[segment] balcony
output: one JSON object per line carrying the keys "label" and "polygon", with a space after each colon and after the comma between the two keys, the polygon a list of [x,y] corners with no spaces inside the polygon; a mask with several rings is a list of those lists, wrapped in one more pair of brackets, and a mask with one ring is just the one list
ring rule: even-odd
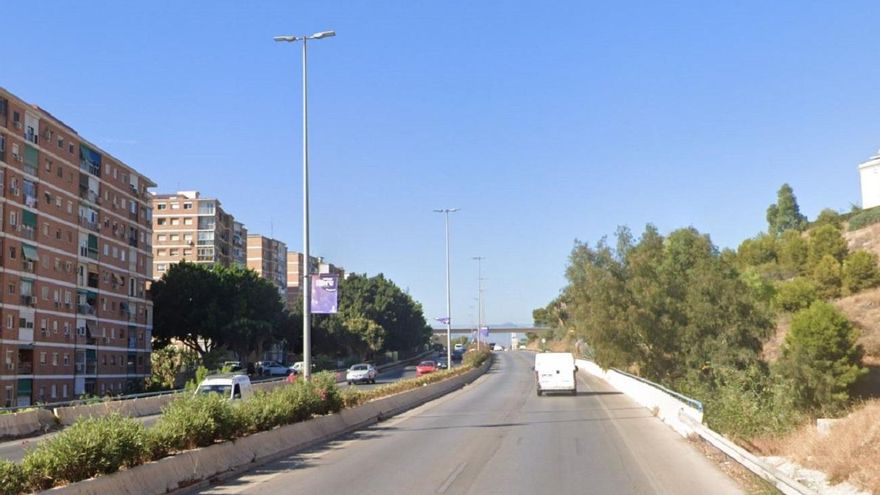
{"label": "balcony", "polygon": [[133,247],[138,247],[138,239],[136,238],[129,238],[128,240],[128,244]]}
{"label": "balcony", "polygon": [[130,336],[129,335],[128,342],[128,349],[136,349],[137,347],[137,341],[136,337]]}
{"label": "balcony", "polygon": [[19,361],[17,367],[17,374],[33,374],[33,363],[30,361]]}
{"label": "balcony", "polygon": [[79,304],[77,307],[77,313],[87,315],[96,315],[96,309],[94,306],[87,304]]}
{"label": "balcony", "polygon": [[24,294],[20,296],[20,301],[21,305],[29,306],[32,307],[36,305],[36,297],[34,296]]}
{"label": "balcony", "polygon": [[30,240],[34,240],[35,236],[35,230],[33,227],[22,225],[20,229],[20,233],[23,238]]}
{"label": "balcony", "polygon": [[100,223],[91,221],[85,217],[79,217],[79,225],[94,231],[97,232],[100,230]]}
{"label": "balcony", "polygon": [[36,270],[36,264],[33,260],[23,259],[22,262],[22,270],[25,272],[29,273],[34,274]]}
{"label": "balcony", "polygon": [[98,260],[98,250],[96,249],[89,248],[86,246],[80,246],[79,255],[82,257],[91,258],[89,259]]}
{"label": "balcony", "polygon": [[95,204],[100,204],[99,197],[98,193],[89,189],[85,189],[81,187],[79,191],[79,197],[84,200],[88,202]]}
{"label": "balcony", "polygon": [[19,340],[23,342],[29,343],[33,343],[34,339],[34,328],[19,328]]}

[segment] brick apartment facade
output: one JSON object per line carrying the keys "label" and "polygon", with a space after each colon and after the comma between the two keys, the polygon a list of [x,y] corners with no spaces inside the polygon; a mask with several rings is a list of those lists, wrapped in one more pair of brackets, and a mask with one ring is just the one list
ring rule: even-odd
{"label": "brick apartment facade", "polygon": [[236,228],[240,243],[242,232],[246,238],[247,232],[242,225],[234,220],[233,216],[225,212],[217,199],[203,198],[197,191],[181,191],[174,194],[157,194],[152,197],[151,202],[153,209],[153,274],[156,279],[160,278],[170,266],[183,260],[211,265],[216,264],[228,266],[234,263],[244,264],[241,255],[244,244],[236,246],[235,239]]}
{"label": "brick apartment facade", "polygon": [[94,395],[114,394],[140,389],[150,369],[152,306],[144,288],[152,273],[151,214],[148,189],[156,186],[151,180],[89,142],[52,115],[0,88],[0,291],[0,403],[9,406],[61,401],[85,394]]}
{"label": "brick apartment facade", "polygon": [[286,244],[275,239],[256,234],[247,235],[247,267],[253,270],[262,277],[272,282],[278,289],[280,298],[286,298],[287,286],[287,251]]}

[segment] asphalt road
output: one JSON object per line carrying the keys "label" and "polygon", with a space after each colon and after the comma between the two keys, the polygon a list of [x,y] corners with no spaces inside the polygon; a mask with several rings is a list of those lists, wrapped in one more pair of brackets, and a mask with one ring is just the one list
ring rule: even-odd
{"label": "asphalt road", "polygon": [[[44,435],[33,437],[8,441],[0,443],[0,459],[8,460],[18,462],[22,460],[28,450],[34,448],[38,443],[50,438],[57,434],[57,432],[53,432]],[[367,389],[387,384],[401,379],[416,377],[415,365],[403,366],[394,368],[379,374],[377,378],[376,384],[369,384],[351,385],[361,389]],[[160,415],[154,415],[135,418],[149,428],[157,421]],[[350,386],[345,383],[340,383],[341,387]]]}
{"label": "asphalt road", "polygon": [[742,493],[735,483],[685,441],[647,411],[595,378],[580,373],[578,396],[556,395],[536,397],[530,352],[499,353],[493,369],[470,386],[384,422],[192,493],[215,494],[257,494],[274,493],[297,494],[525,494],[529,495],[662,493],[675,494],[723,494]]}

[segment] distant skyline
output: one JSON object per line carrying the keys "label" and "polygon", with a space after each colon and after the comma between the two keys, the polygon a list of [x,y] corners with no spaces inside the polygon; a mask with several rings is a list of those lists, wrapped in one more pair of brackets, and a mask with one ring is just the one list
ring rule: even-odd
{"label": "distant skyline", "polygon": [[872,27],[880,21],[880,3],[861,1],[843,3],[746,1],[727,5],[693,1],[612,3],[487,1],[261,2],[118,2],[99,0],[75,5],[51,0],[35,3],[7,2],[3,8],[5,46],[0,85],[57,116],[84,136],[157,182],[159,194],[191,189],[216,199],[252,232],[272,236],[301,252],[301,54],[299,45],[274,43],[272,36],[336,30],[337,37],[309,44],[312,253],[353,272],[386,275],[423,305],[428,322],[446,314],[443,218],[432,209],[461,207],[450,219],[454,326],[476,323],[477,263],[471,258],[482,255],[486,322],[531,324],[531,311],[553,299],[565,284],[564,270],[575,239],[593,243],[626,224],[638,235],[649,222],[665,233],[689,225],[709,234],[719,247],[733,247],[766,228],[765,211],[783,182],[792,186],[804,213],[812,219],[826,206],[843,212],[859,202],[858,166],[880,148],[880,66]]}

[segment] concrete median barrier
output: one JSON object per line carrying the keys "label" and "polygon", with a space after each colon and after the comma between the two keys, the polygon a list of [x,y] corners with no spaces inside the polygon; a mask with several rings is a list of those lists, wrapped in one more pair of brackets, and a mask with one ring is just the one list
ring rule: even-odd
{"label": "concrete median barrier", "polygon": [[55,418],[51,411],[44,409],[33,409],[21,412],[0,415],[0,437],[19,437],[32,435],[35,433],[45,431],[55,425]]}
{"label": "concrete median barrier", "polygon": [[249,468],[278,459],[314,445],[367,426],[390,416],[418,406],[468,384],[484,373],[492,365],[489,359],[483,366],[456,377],[374,401],[334,414],[323,416],[204,448],[189,451],[130,469],[53,489],[48,493],[68,495],[140,494],[145,495],[185,492],[206,481],[230,476]]}

